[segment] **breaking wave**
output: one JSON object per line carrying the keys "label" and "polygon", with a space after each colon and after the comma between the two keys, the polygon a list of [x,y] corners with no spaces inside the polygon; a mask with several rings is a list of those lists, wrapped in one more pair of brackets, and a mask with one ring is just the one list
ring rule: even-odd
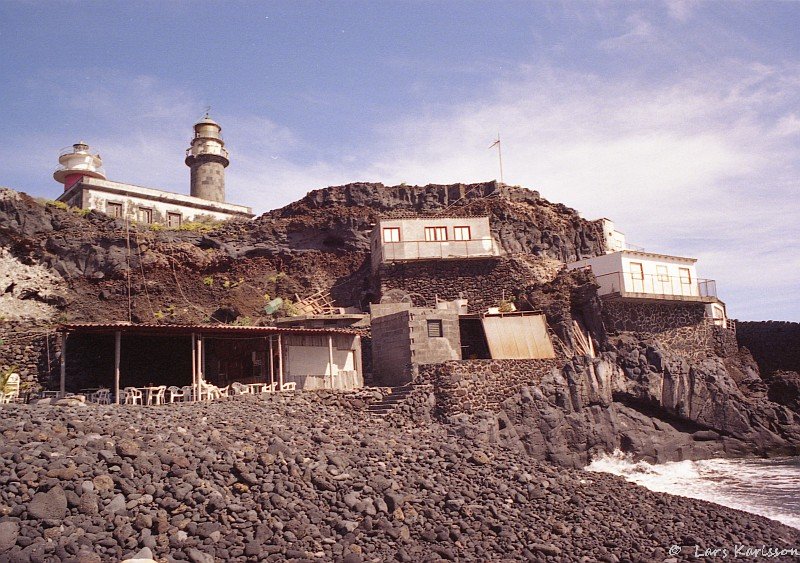
{"label": "breaking wave", "polygon": [[654,465],[643,461],[634,461],[633,457],[618,450],[611,454],[603,454],[595,458],[585,469],[589,471],[610,473],[624,477],[628,481],[641,485],[653,491],[709,501],[732,508],[764,516],[790,526],[800,529],[800,457],[789,457],[769,459],[717,459],[675,462]]}

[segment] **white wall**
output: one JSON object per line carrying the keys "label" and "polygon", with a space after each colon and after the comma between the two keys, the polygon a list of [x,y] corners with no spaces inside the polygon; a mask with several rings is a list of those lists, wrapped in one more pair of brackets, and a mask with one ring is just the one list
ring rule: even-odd
{"label": "white wall", "polygon": [[626,249],[626,237],[623,233],[615,229],[614,221],[604,218],[602,220],[604,240],[606,251],[608,253],[621,251]]}
{"label": "white wall", "polygon": [[[491,234],[488,217],[474,217],[462,218],[444,217],[442,218],[423,218],[381,219],[373,230],[371,237],[372,263],[373,269],[377,269],[379,264],[386,261],[440,258],[496,256],[502,254]],[[425,227],[444,227],[447,231],[447,241],[425,241]],[[400,228],[400,241],[387,243],[383,241],[383,232],[384,228]],[[455,240],[454,227],[470,227],[470,240]]]}
{"label": "white wall", "polygon": [[[569,264],[568,269],[591,266],[601,288],[597,291],[601,295],[619,292],[659,295],[694,296],[701,296],[696,273],[695,259],[678,257],[633,251],[622,251],[588,259]],[[682,269],[688,269],[690,283],[683,283]],[[639,270],[635,264],[641,264],[642,280],[638,275]]]}
{"label": "white wall", "polygon": [[252,210],[246,206],[210,201],[187,195],[168,192],[93,178],[84,177],[80,182],[59,196],[58,200],[85,209],[94,209],[108,214],[108,203],[123,204],[123,217],[133,221],[138,221],[138,211],[140,207],[151,209],[153,213],[153,223],[167,225],[167,213],[180,213],[182,222],[192,221],[202,218],[210,218],[216,220],[227,220],[235,217],[252,218]]}
{"label": "white wall", "polygon": [[351,389],[363,386],[363,376],[360,368],[359,347],[354,336],[337,334],[333,338],[333,374],[330,369],[328,339],[328,335],[287,335],[284,339],[284,382],[296,381],[298,389]]}

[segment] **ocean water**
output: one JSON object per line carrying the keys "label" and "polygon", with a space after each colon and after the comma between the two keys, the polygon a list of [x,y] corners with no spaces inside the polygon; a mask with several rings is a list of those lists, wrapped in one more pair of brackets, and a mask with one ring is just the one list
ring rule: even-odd
{"label": "ocean water", "polygon": [[612,454],[604,454],[596,458],[585,469],[590,471],[612,473],[654,491],[714,502],[718,504],[764,516],[796,528],[800,529],[800,457],[790,457],[767,459],[717,459],[675,462],[654,465],[643,461],[635,462],[631,456],[616,451]]}

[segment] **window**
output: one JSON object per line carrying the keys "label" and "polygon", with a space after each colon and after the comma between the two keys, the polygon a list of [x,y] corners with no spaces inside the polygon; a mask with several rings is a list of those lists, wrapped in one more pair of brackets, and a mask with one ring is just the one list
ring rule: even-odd
{"label": "window", "polygon": [[643,270],[643,266],[641,263],[631,262],[630,265],[630,271],[632,280],[642,281],[644,279]]}
{"label": "window", "polygon": [[668,282],[669,280],[668,269],[666,265],[656,265],[657,273],[657,278],[659,282]]}
{"label": "window", "polygon": [[691,276],[691,272],[689,268],[679,268],[680,277],[682,285],[683,284],[691,284],[692,282]]}
{"label": "window", "polygon": [[181,226],[182,218],[181,213],[171,212],[167,212],[167,226],[173,228],[177,228]]}
{"label": "window", "polygon": [[137,213],[137,220],[142,223],[151,224],[153,221],[153,212],[151,208],[139,207]]}
{"label": "window", "polygon": [[447,227],[425,227],[425,241],[447,241]]}
{"label": "window", "polygon": [[427,320],[427,333],[429,338],[443,337],[443,331],[442,320]]}
{"label": "window", "polygon": [[454,229],[454,240],[459,241],[466,241],[471,240],[471,234],[469,226],[455,226]]}
{"label": "window", "polygon": [[114,218],[121,218],[123,214],[123,205],[120,203],[110,202],[106,202],[106,213],[110,216]]}
{"label": "window", "polygon": [[400,229],[396,227],[389,228],[383,228],[383,242],[387,243],[388,242],[400,242]]}

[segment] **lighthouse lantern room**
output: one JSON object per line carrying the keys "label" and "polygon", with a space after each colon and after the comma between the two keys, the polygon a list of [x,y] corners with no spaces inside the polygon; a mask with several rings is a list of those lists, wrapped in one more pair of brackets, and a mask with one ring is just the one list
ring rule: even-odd
{"label": "lighthouse lantern room", "polygon": [[63,184],[66,191],[83,177],[97,178],[103,180],[107,179],[100,155],[94,152],[89,145],[81,140],[70,147],[66,147],[59,152],[59,166],[55,169],[53,176],[56,181]]}

